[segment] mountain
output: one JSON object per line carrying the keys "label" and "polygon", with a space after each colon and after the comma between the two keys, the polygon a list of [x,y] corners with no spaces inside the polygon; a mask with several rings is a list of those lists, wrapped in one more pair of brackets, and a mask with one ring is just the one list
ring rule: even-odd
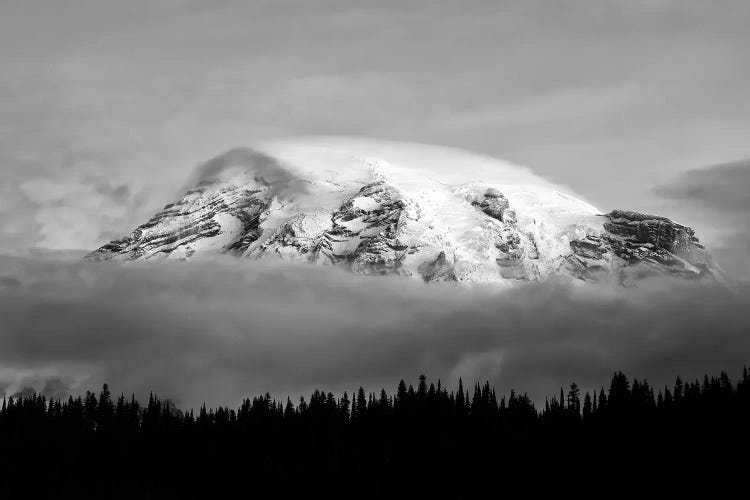
{"label": "mountain", "polygon": [[709,275],[715,270],[710,257],[690,228],[663,217],[622,210],[603,212],[526,169],[502,161],[457,150],[426,145],[329,138],[269,142],[253,149],[234,149],[201,165],[188,183],[192,186],[181,199],[169,205],[126,237],[108,243],[87,256],[89,260],[119,260],[188,259],[222,252],[250,260],[274,256],[296,261],[343,266],[359,274],[396,274],[431,281],[511,283],[518,280],[540,280],[559,273],[588,281],[612,277],[623,281],[649,270],[689,277]]}

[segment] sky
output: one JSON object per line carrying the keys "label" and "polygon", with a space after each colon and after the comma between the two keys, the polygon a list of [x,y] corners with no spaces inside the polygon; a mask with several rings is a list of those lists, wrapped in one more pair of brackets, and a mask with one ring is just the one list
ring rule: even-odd
{"label": "sky", "polygon": [[744,0],[564,1],[310,1],[74,0],[3,0],[0,4],[0,169],[0,250],[34,247],[91,249],[134,228],[176,197],[194,166],[229,149],[281,137],[316,134],[355,136],[431,143],[468,149],[527,166],[556,183],[564,184],[601,209],[626,208],[670,216],[695,227],[704,238],[721,243],[731,240],[732,224],[689,211],[691,205],[653,192],[657,186],[677,182],[686,171],[750,159],[750,101],[747,97],[750,5]]}
{"label": "sky", "polygon": [[[341,391],[362,383],[389,388],[401,377],[487,378],[507,390],[511,385],[541,396],[574,379],[585,388],[605,382],[616,368],[666,384],[677,372],[689,377],[718,369],[739,370],[747,345],[750,267],[750,29],[750,4],[745,0],[392,1],[330,0],[129,0],[0,0],[0,392],[13,392],[28,385],[53,393],[110,382],[115,391],[157,390],[185,404],[228,403],[253,390],[295,394],[315,386]],[[310,269],[247,268],[230,262],[125,269],[82,264],[70,249],[88,250],[128,233],[181,193],[197,165],[232,148],[284,137],[321,134],[421,142],[468,149],[526,166],[604,210],[623,208],[666,215],[693,227],[736,284],[731,287],[693,287],[665,280],[630,289],[581,289],[569,283],[531,284],[512,294],[478,288],[455,299],[455,289],[370,280]]]}

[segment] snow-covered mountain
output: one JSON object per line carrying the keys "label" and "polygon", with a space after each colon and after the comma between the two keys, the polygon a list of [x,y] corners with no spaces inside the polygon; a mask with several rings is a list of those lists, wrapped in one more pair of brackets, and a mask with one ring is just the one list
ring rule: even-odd
{"label": "snow-covered mountain", "polygon": [[661,217],[620,210],[602,211],[527,170],[502,161],[457,150],[424,145],[332,138],[316,138],[266,143],[251,149],[234,149],[200,166],[183,198],[167,206],[130,235],[102,246],[87,257],[92,260],[187,259],[213,253],[227,253],[249,260],[273,257],[305,262],[343,266],[361,274],[397,274],[432,281],[486,282],[509,283],[519,280],[541,280],[555,274],[567,274],[587,281],[612,276],[624,281],[634,270],[652,269],[693,278],[712,273],[713,263],[691,228]]}

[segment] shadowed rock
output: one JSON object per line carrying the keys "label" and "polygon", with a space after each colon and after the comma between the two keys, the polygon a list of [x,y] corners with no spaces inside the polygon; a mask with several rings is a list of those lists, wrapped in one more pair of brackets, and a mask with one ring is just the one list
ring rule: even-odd
{"label": "shadowed rock", "polygon": [[711,258],[695,236],[692,228],[677,223],[664,217],[623,210],[615,210],[603,216],[608,219],[603,224],[605,232],[600,235],[588,235],[584,238],[571,241],[570,245],[573,253],[566,261],[567,269],[586,278],[592,278],[592,273],[611,268],[623,270],[632,265],[644,265],[669,274],[676,274],[688,277],[696,277],[709,274],[712,266]]}
{"label": "shadowed rock", "polygon": [[446,281],[457,281],[453,264],[449,262],[444,251],[441,251],[436,259],[431,262],[426,262],[419,266],[419,272],[425,282]]}

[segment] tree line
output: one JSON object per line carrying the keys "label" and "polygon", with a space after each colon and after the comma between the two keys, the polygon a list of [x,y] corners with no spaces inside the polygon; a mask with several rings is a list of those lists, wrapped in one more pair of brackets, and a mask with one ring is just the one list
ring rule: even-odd
{"label": "tree line", "polygon": [[261,495],[384,498],[492,498],[521,494],[553,493],[605,497],[627,494],[724,498],[741,498],[747,491],[745,476],[750,460],[750,377],[746,366],[735,384],[726,373],[689,382],[677,378],[672,387],[653,388],[646,380],[630,379],[620,372],[614,374],[608,386],[584,395],[575,383],[546,400],[543,408],[536,408],[527,394],[513,391],[500,397],[488,382],[465,387],[462,381],[452,390],[419,376],[416,387],[401,381],[393,393],[358,390],[350,396],[318,390],[296,402],[276,400],[267,393],[243,400],[237,408],[225,406],[184,411],[152,394],[143,404],[132,395],[114,397],[106,384],[100,392],[59,400],[32,393],[4,398],[0,412],[0,468],[10,480],[3,489],[12,496],[60,498],[187,498],[236,494],[250,498]]}

